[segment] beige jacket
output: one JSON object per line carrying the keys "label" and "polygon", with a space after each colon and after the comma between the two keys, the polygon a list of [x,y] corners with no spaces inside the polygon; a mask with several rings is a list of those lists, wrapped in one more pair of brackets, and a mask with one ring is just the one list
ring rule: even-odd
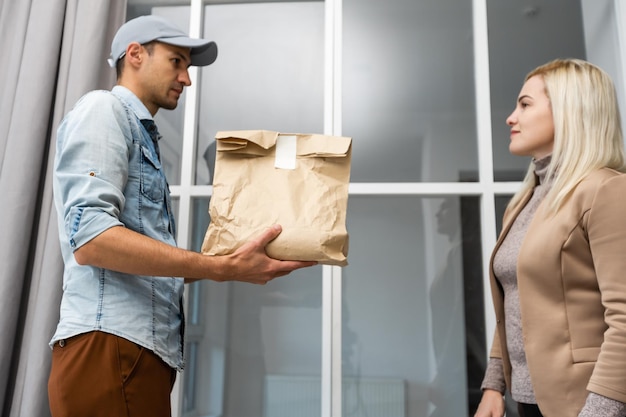
{"label": "beige jacket", "polygon": [[[520,250],[517,271],[524,344],[531,378],[538,404],[545,417],[576,417],[582,408],[589,391],[626,403],[626,176],[609,169],[602,169],[591,174],[578,185],[556,216],[547,216],[542,203],[534,216]],[[496,316],[496,331],[490,356],[502,358],[507,385],[510,389],[511,369],[506,346],[503,290],[493,275],[493,253],[490,268],[491,287]],[[529,192],[517,206],[505,213],[502,232],[495,247],[496,252],[517,216],[530,197]]]}

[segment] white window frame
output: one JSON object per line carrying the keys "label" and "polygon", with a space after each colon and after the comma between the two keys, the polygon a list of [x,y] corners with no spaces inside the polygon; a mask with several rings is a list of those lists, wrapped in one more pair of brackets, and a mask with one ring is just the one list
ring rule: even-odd
{"label": "white window frame", "polygon": [[[493,172],[488,34],[487,25],[487,0],[472,0],[476,113],[478,148],[479,182],[470,183],[350,183],[349,195],[404,195],[423,196],[467,195],[481,197],[481,218],[482,254],[486,340],[489,347],[495,326],[495,318],[492,307],[488,272],[490,254],[496,242],[496,223],[495,198],[499,195],[512,195],[520,188],[520,182],[495,182]],[[321,417],[341,417],[342,409],[341,339],[342,331],[342,269],[338,267],[323,266],[322,348],[321,377],[322,389]],[[179,198],[178,239],[180,247],[189,248],[190,240],[192,198],[211,197],[212,186],[193,185],[196,165],[195,151],[198,117],[199,76],[197,67],[190,67],[192,85],[186,90],[183,135],[181,185],[171,186],[172,196]],[[341,136],[342,132],[342,0],[325,0],[324,134]],[[616,13],[621,68],[626,68],[626,7],[618,0],[613,0]],[[206,0],[191,0],[189,31],[191,37],[201,37]],[[172,394],[172,410],[175,417],[180,415],[182,393],[181,378],[178,378]]]}

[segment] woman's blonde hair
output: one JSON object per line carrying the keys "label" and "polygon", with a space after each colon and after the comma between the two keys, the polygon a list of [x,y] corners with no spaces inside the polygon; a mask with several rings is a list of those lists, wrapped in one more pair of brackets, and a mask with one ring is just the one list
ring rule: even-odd
{"label": "woman's blonde hair", "polygon": [[[553,179],[553,184],[545,199],[548,211],[555,214],[563,204],[577,184],[593,171],[605,167],[612,168],[622,172],[626,172],[623,141],[619,109],[614,85],[609,75],[597,66],[579,59],[556,59],[534,69],[526,76],[525,81],[535,76],[541,76],[545,84],[545,91],[550,101],[554,124],[554,143],[551,161],[546,178]],[[535,185],[534,164],[531,162],[521,188],[513,197],[509,204],[511,208]]]}

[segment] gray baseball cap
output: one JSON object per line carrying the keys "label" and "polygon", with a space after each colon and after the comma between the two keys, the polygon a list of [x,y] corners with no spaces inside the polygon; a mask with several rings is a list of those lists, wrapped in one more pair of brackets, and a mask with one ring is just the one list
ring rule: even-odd
{"label": "gray baseball cap", "polygon": [[119,28],[112,42],[111,49],[111,54],[108,60],[109,65],[114,68],[118,60],[123,57],[129,44],[133,42],[144,44],[155,41],[177,46],[185,47],[191,49],[191,66],[204,66],[212,64],[217,59],[217,46],[215,42],[204,39],[191,38],[184,32],[162,17],[155,15],[147,15],[131,19]]}

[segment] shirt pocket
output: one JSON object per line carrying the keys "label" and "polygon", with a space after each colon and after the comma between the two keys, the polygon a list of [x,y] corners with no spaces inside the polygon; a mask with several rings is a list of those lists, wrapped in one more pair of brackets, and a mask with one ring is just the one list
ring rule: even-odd
{"label": "shirt pocket", "polygon": [[166,183],[162,168],[157,156],[149,149],[145,146],[141,146],[141,162],[140,185],[141,194],[153,202],[159,203],[163,202],[165,194]]}

